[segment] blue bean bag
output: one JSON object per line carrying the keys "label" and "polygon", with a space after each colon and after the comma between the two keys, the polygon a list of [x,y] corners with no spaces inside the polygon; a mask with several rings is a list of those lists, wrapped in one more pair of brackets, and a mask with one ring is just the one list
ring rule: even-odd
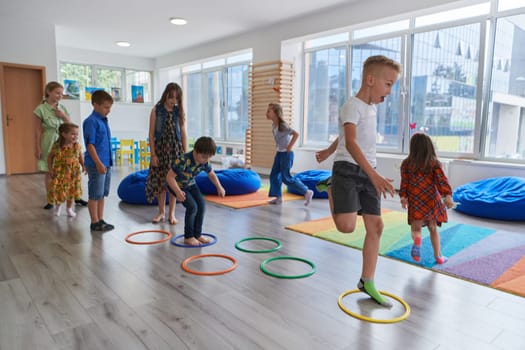
{"label": "blue bean bag", "polygon": [[[313,198],[321,198],[325,199],[329,197],[327,192],[321,192],[317,191],[316,186],[318,182],[327,178],[331,176],[331,170],[323,170],[319,169],[317,170],[309,170],[301,172],[296,174],[295,177],[303,182],[308,188],[314,192]],[[302,194],[288,187],[288,192],[295,194],[302,195]]]}
{"label": "blue bean bag", "polygon": [[463,213],[475,216],[493,219],[515,221],[525,221],[525,178],[515,177],[495,177],[469,183],[460,186],[453,192],[453,200],[458,203],[456,210]]}
{"label": "blue bean bag", "polygon": [[157,201],[156,199],[151,203],[147,201],[145,193],[145,188],[146,180],[148,175],[149,169],[145,169],[127,175],[120,183],[117,191],[119,198],[123,201],[127,203],[133,204],[150,205],[157,205]]}
{"label": "blue bean bag", "polygon": [[[249,169],[234,168],[232,169],[214,170],[227,195],[236,195],[252,193],[257,191],[261,186],[261,178],[257,173]],[[204,171],[195,177],[196,182],[201,192],[204,194],[217,195],[217,190]]]}

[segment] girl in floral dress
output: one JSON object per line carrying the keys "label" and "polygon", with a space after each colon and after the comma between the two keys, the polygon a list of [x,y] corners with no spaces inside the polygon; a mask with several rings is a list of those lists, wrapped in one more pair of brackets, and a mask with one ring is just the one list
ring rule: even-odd
{"label": "girl in floral dress", "polygon": [[[157,199],[159,211],[157,215],[152,219],[152,223],[158,223],[165,220],[166,184],[166,176],[168,172],[177,158],[186,152],[186,138],[185,115],[182,103],[182,90],[178,84],[174,83],[169,83],[166,87],[160,99],[151,111],[149,127],[149,140],[151,155],[151,160],[145,189],[147,201],[151,202]],[[175,210],[176,198],[173,194],[169,193],[169,214],[168,219],[169,223],[173,225],[177,223],[175,216]]]}
{"label": "girl in floral dress", "polygon": [[74,209],[75,199],[80,197],[82,193],[81,180],[81,172],[85,172],[84,161],[80,144],[78,143],[79,129],[77,125],[70,123],[64,123],[58,128],[59,136],[58,140],[53,145],[51,151],[48,157],[48,163],[49,173],[51,178],[48,189],[48,203],[54,205],[54,215],[59,216],[62,208],[62,204],[66,201],[67,205],[66,213],[70,217],[76,217]]}

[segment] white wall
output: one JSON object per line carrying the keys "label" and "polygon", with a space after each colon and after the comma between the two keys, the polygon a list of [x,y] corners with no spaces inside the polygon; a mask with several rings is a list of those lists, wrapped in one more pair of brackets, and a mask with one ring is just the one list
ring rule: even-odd
{"label": "white wall", "polygon": [[[132,138],[136,140],[146,140],[148,136],[149,124],[149,116],[154,104],[146,103],[142,104],[122,103],[114,103],[108,116],[109,124],[112,136],[119,138]],[[91,103],[87,101],[71,100],[63,100],[62,102],[66,107],[70,113],[71,118],[73,122],[81,127],[84,120],[91,114],[93,109]],[[81,144],[84,145],[82,140]]]}
{"label": "white wall", "polygon": [[55,30],[54,26],[36,21],[22,23],[0,16],[0,61],[12,63],[42,66],[46,66],[46,76],[47,80],[56,80],[57,74],[57,60],[56,51]]}
{"label": "white wall", "polygon": [[[38,22],[21,23],[5,17],[0,16],[0,62],[22,64],[46,67],[46,77],[50,80],[55,80],[57,75],[55,30],[54,26]],[[3,139],[3,122],[0,125],[0,174],[5,174],[6,170],[5,163],[5,151]]]}

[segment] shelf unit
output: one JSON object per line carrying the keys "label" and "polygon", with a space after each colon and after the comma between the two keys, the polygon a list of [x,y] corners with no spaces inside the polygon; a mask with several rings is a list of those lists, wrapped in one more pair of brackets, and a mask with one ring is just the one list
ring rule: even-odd
{"label": "shelf unit", "polygon": [[293,96],[294,68],[293,63],[284,61],[273,61],[264,63],[255,64],[251,64],[249,77],[251,82],[250,89],[249,106],[249,125],[246,135],[246,146],[245,163],[247,167],[271,168],[275,154],[276,146],[271,131],[271,122],[266,119],[266,112],[269,103],[279,103],[283,110],[283,119],[292,126],[294,101]]}

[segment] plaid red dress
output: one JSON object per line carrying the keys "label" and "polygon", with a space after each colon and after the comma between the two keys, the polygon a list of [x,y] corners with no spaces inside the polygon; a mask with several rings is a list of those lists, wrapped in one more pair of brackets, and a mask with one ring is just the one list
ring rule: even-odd
{"label": "plaid red dress", "polygon": [[448,218],[446,208],[442,200],[442,196],[451,195],[452,191],[447,178],[442,169],[439,163],[432,164],[432,172],[424,172],[419,169],[410,169],[405,159],[401,166],[401,182],[399,196],[407,198],[408,204],[408,225],[414,220],[423,220],[425,226],[430,221],[435,220],[438,226],[443,222],[447,222]]}

